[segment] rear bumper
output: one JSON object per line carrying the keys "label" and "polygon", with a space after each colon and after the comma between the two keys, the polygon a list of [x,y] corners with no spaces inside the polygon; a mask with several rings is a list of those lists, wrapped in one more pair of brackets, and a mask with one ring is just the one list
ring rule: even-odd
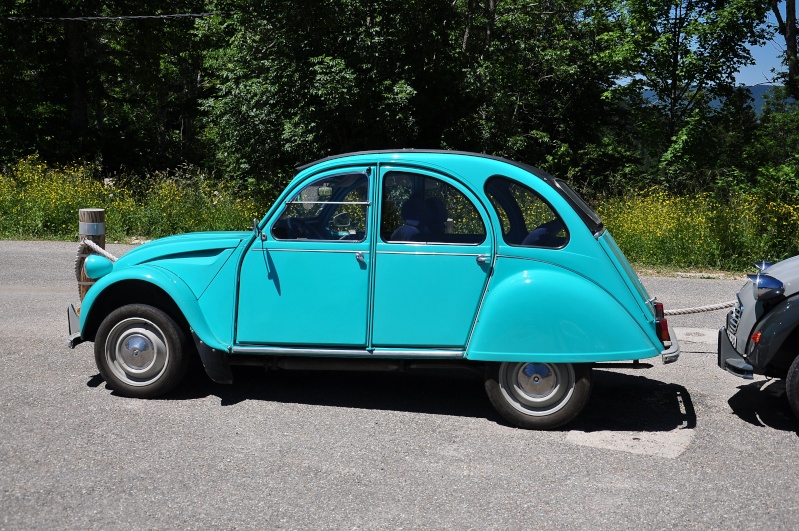
{"label": "rear bumper", "polygon": [[76,346],[84,341],[80,333],[80,320],[74,305],[70,304],[67,310],[67,314],[69,334],[67,342],[68,348],[74,349]]}
{"label": "rear bumper", "polygon": [[681,353],[679,343],[677,340],[676,335],[673,329],[669,326],[669,335],[671,339],[671,346],[667,349],[661,352],[662,362],[665,364],[672,363],[677,361]]}
{"label": "rear bumper", "polygon": [[733,347],[726,332],[726,328],[722,327],[719,331],[717,354],[717,362],[719,367],[736,376],[746,379],[753,379],[753,366],[747,362],[745,358]]}

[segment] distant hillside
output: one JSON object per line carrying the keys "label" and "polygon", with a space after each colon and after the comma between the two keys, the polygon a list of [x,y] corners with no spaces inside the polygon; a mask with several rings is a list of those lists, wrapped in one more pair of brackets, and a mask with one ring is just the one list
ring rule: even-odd
{"label": "distant hillside", "polygon": [[[776,86],[770,85],[759,84],[754,86],[747,86],[752,96],[753,100],[752,105],[757,115],[762,114],[762,108],[765,102],[765,96]],[[656,102],[657,98],[653,91],[644,91],[644,97],[650,101]],[[718,108],[721,104],[717,99],[710,103],[714,108]]]}
{"label": "distant hillside", "polygon": [[765,96],[770,90],[775,87],[772,85],[756,85],[747,87],[750,91],[754,101],[753,106],[758,116],[762,113],[762,108],[765,102]]}

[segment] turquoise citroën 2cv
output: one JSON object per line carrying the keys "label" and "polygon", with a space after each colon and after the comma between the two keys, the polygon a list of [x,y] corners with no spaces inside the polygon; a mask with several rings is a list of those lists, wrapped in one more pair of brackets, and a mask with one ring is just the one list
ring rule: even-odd
{"label": "turquoise citro\u00ebn 2cv", "polygon": [[248,231],[186,234],[163,238],[132,249],[115,262],[95,254],[86,259],[85,274],[96,280],[77,311],[69,307],[70,346],[93,340],[97,367],[110,388],[125,396],[145,398],[167,393],[181,381],[191,355],[198,354],[209,377],[216,382],[232,383],[231,365],[260,363],[269,368],[391,370],[449,366],[473,368],[483,376],[489,401],[506,420],[519,427],[542,429],[559,427],[576,417],[589,399],[593,363],[636,360],[660,356],[665,363],[677,360],[680,348],[665,319],[662,304],[651,299],[597,214],[564,182],[528,165],[487,155],[445,151],[401,150],[354,153],[329,157],[302,167],[268,213]]}

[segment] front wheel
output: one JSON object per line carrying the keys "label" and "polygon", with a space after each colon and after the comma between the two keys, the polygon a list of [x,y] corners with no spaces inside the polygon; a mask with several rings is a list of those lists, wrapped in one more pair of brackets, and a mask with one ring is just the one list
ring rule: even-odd
{"label": "front wheel", "polygon": [[788,371],[785,382],[786,386],[786,393],[789,404],[796,417],[799,418],[799,356],[796,357],[792,363]]}
{"label": "front wheel", "polygon": [[132,304],[118,308],[107,316],[98,329],[94,344],[96,364],[101,374],[112,389],[125,396],[141,398],[152,398],[172,390],[182,379],[189,361],[186,337],[183,331],[170,316],[158,308],[141,304]]}
{"label": "front wheel", "polygon": [[527,429],[551,429],[559,427],[573,420],[583,409],[587,403],[591,392],[591,366],[587,364],[519,362],[490,363],[487,368],[485,387],[489,400],[502,417],[516,426]]}

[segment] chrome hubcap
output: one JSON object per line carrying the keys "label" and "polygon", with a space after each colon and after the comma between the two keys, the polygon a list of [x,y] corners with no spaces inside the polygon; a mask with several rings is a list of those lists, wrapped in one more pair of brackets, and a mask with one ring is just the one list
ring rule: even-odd
{"label": "chrome hubcap", "polygon": [[116,376],[128,385],[141,386],[152,384],[162,376],[166,368],[169,355],[167,341],[161,329],[149,320],[142,318],[129,318],[121,321],[113,327],[108,336],[106,343],[106,358],[109,366]]}
{"label": "chrome hubcap", "polygon": [[518,385],[529,397],[542,398],[550,395],[558,384],[557,377],[548,365],[539,363],[527,363],[522,366],[518,372],[516,380]]}
{"label": "chrome hubcap", "polygon": [[575,384],[575,377],[573,367],[569,364],[533,363],[503,363],[500,368],[499,375],[499,382],[501,390],[511,405],[519,411],[532,416],[539,416],[551,414],[560,409],[567,404],[573,392]]}

